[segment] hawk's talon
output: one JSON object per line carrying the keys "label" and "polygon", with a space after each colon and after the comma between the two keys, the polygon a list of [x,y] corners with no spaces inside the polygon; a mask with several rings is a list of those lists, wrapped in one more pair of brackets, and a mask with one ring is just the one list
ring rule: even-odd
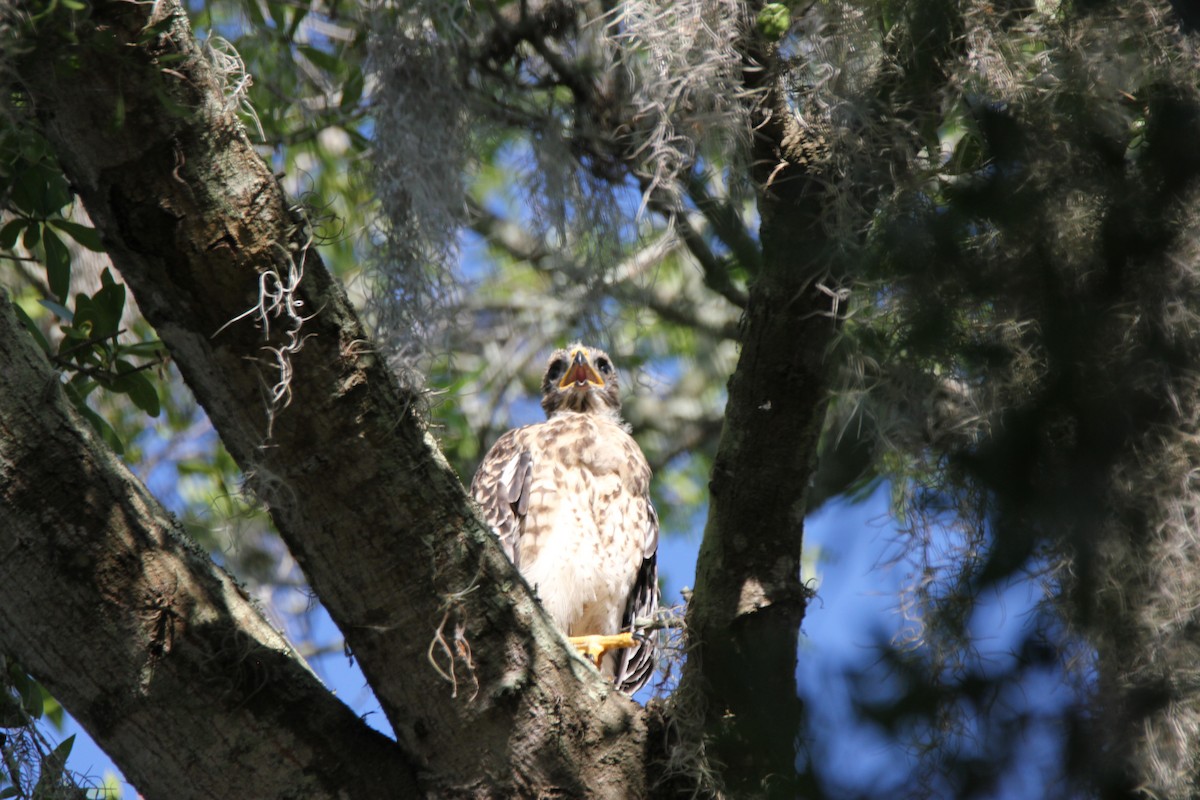
{"label": "hawk's talon", "polygon": [[630,648],[637,646],[636,634],[626,632],[613,635],[604,635],[598,634],[568,637],[568,640],[580,654],[588,658],[594,666],[598,668],[604,655],[611,650]]}

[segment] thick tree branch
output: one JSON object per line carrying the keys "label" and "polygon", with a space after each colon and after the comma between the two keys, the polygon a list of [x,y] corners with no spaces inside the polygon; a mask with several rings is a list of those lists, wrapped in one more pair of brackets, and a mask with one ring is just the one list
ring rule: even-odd
{"label": "thick tree branch", "polygon": [[[792,797],[803,790],[794,780],[801,711],[794,687],[798,630],[805,611],[807,592],[799,580],[799,562],[810,481],[825,413],[829,371],[825,359],[838,324],[842,295],[834,287],[855,267],[844,259],[848,242],[834,241],[823,222],[825,206],[838,201],[867,208],[877,187],[871,182],[828,181],[811,154],[825,145],[821,134],[801,126],[790,106],[776,49],[751,31],[742,40],[747,95],[759,98],[752,111],[754,136],[753,162],[761,221],[762,267],[750,289],[739,364],[731,380],[724,428],[713,468],[709,519],[698,560],[696,584],[687,622],[692,644],[682,683],[706,701],[706,731],[714,740],[716,759],[726,764],[725,781],[738,792]],[[939,60],[956,41],[953,8],[945,8],[932,34],[927,25],[904,30],[922,41],[921,48],[907,48],[908,40],[889,43],[900,52],[921,51],[923,60],[904,63],[875,87],[881,98],[894,91],[925,104],[938,102]],[[750,18],[761,4],[747,3]]]}
{"label": "thick tree branch", "polygon": [[[577,795],[595,792],[635,796],[642,792],[642,723],[637,708],[571,652],[482,525],[417,413],[417,395],[399,389],[368,341],[345,296],[308,245],[304,219],[287,205],[270,170],[253,151],[192,35],[178,3],[100,2],[74,31],[78,45],[65,42],[47,24],[17,69],[48,136],[125,279],[256,492],[267,501],[280,532],[351,646],[408,754],[421,765],[424,786],[442,796],[482,792]],[[118,96],[125,116],[113,119]]]}
{"label": "thick tree branch", "polygon": [[[57,375],[18,322],[6,297],[0,292],[0,360],[6,371],[0,386],[0,651],[13,655],[47,687],[99,741],[144,796],[151,798],[271,797],[388,798],[416,792],[415,770],[392,741],[368,727],[326,689],[280,634],[262,618],[236,584],[192,545],[174,520],[87,427],[65,400]],[[176,777],[185,774],[192,780],[181,786]]]}
{"label": "thick tree branch", "polygon": [[[756,108],[754,159],[761,222],[762,268],[750,287],[741,340],[742,354],[730,384],[725,421],[712,473],[709,516],[699,556],[695,588],[688,616],[689,652],[680,692],[703,699],[705,735],[710,738],[715,760],[724,764],[724,780],[735,795],[796,796],[796,741],[802,721],[795,683],[798,635],[808,596],[799,579],[806,497],[826,405],[828,372],[824,354],[837,328],[830,297],[817,286],[832,271],[831,242],[821,223],[823,196],[818,186],[785,149],[791,118],[782,89],[772,72],[756,67],[747,71],[748,88],[762,99]],[[750,37],[747,43],[748,61],[758,65],[774,63],[772,51]]]}

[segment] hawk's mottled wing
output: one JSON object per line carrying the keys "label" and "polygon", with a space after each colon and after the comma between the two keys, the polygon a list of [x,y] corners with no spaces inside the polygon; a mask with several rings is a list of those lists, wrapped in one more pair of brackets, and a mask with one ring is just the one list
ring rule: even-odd
{"label": "hawk's mottled wing", "polygon": [[[622,630],[632,630],[634,621],[639,618],[654,617],[658,604],[657,551],[659,524],[656,512],[647,500],[650,512],[646,527],[642,563],[622,617]],[[619,689],[631,695],[643,686],[652,676],[655,664],[654,653],[654,640],[650,638],[639,643],[637,647],[617,651],[615,664],[614,683]]]}
{"label": "hawk's mottled wing", "polygon": [[532,456],[523,436],[526,428],[507,431],[493,446],[477,470],[472,482],[470,492],[483,510],[485,520],[495,531],[506,554],[516,566],[520,567],[519,543],[527,512],[532,471]]}

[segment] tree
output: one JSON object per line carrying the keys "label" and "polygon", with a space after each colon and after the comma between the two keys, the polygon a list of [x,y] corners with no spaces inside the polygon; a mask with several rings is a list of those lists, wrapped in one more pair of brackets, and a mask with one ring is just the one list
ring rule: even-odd
{"label": "tree", "polygon": [[[922,719],[937,736],[929,764],[962,796],[987,790],[1004,761],[964,757],[952,728],[963,704],[1020,679],[1032,656],[1001,677],[973,674],[968,620],[979,590],[1034,571],[1053,597],[1029,653],[1083,654],[1081,705],[1069,710],[1065,780],[1106,797],[1195,792],[1198,700],[1192,687],[1195,301],[1197,92],[1190,39],[1157,5],[929,3],[784,5],[711,0],[665,3],[421,3],[369,9],[273,2],[194,9],[218,31],[240,7],[255,32],[232,48],[194,35],[181,5],[68,2],[5,7],[3,67],[12,87],[4,137],[5,216],[0,245],[44,267],[8,283],[40,289],[65,338],[52,344],[41,320],[0,305],[6,379],[0,394],[0,649],[83,723],[146,796],[625,796],[821,794],[820,770],[803,762],[804,708],[795,690],[798,637],[809,594],[798,578],[805,514],[823,500],[887,478],[916,551],[949,534],[958,556],[919,586],[923,644],[890,656],[912,688],[875,715]],[[571,652],[477,518],[430,425],[425,389],[486,368],[505,325],[536,334],[503,363],[534,358],[538,340],[593,326],[613,298],[625,304],[613,327],[654,320],[633,364],[667,350],[739,352],[726,391],[686,404],[725,364],[716,356],[697,385],[683,375],[631,419],[667,480],[710,467],[708,509],[677,688],[646,708],[617,693]],[[375,734],[319,685],[299,655],[110,451],[124,444],[113,395],[156,414],[163,394],[151,378],[157,346],[121,338],[126,285],[355,656],[397,735]],[[246,132],[248,122],[294,176],[307,152],[313,185],[338,193],[341,217],[356,220],[365,195],[321,136],[344,142],[342,154],[376,148],[370,270],[347,265],[365,251],[288,197]],[[464,227],[486,236],[494,259],[478,279],[489,291],[465,292],[450,255]],[[120,273],[71,298],[78,262],[63,237],[105,252]],[[440,410],[459,433],[494,421],[489,403]],[[487,187],[529,173],[524,205],[499,211]],[[465,468],[488,433],[440,441]],[[496,396],[512,394],[513,372],[491,368]],[[76,195],[96,230],[61,213]],[[243,58],[266,88],[253,94]]]}

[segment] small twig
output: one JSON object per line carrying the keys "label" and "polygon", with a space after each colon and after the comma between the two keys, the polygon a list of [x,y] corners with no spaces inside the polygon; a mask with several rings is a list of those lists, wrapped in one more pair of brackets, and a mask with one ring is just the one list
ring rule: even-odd
{"label": "small twig", "polygon": [[104,374],[113,379],[117,379],[153,368],[163,363],[161,359],[156,359],[138,366],[133,369],[118,373],[107,374],[107,370],[89,366],[81,365],[60,364],[65,368],[71,369],[73,371],[90,377],[94,377]]}
{"label": "small twig", "polygon": [[681,629],[685,627],[685,621],[682,615],[668,610],[651,617],[639,617],[634,619],[632,627],[639,631],[649,631],[667,629]]}
{"label": "small twig", "polygon": [[102,336],[92,336],[80,341],[57,354],[54,359],[57,363],[62,364],[65,359],[80,350],[110,339],[114,340],[127,330],[119,328],[116,332]]}
{"label": "small twig", "polygon": [[668,300],[653,292],[645,292],[638,294],[630,292],[630,296],[643,303],[663,320],[701,332],[717,339],[739,340],[741,335],[737,321],[730,321],[723,324],[713,324],[701,319],[691,304],[685,309],[680,302]]}
{"label": "small twig", "polygon": [[589,101],[594,93],[591,86],[576,70],[572,69],[562,57],[551,49],[543,36],[529,40],[531,44],[558,76],[561,84],[566,86],[572,93],[576,101],[581,104]]}
{"label": "small twig", "polygon": [[729,276],[729,262],[718,258],[688,220],[683,215],[675,216],[674,223],[681,237],[700,265],[704,275],[704,284],[740,308],[744,308],[748,302],[745,292],[735,286]]}
{"label": "small twig", "polygon": [[309,660],[332,654],[344,654],[349,658],[353,658],[344,639],[340,639],[323,645],[318,645],[308,642],[296,648],[299,653],[306,659]]}

